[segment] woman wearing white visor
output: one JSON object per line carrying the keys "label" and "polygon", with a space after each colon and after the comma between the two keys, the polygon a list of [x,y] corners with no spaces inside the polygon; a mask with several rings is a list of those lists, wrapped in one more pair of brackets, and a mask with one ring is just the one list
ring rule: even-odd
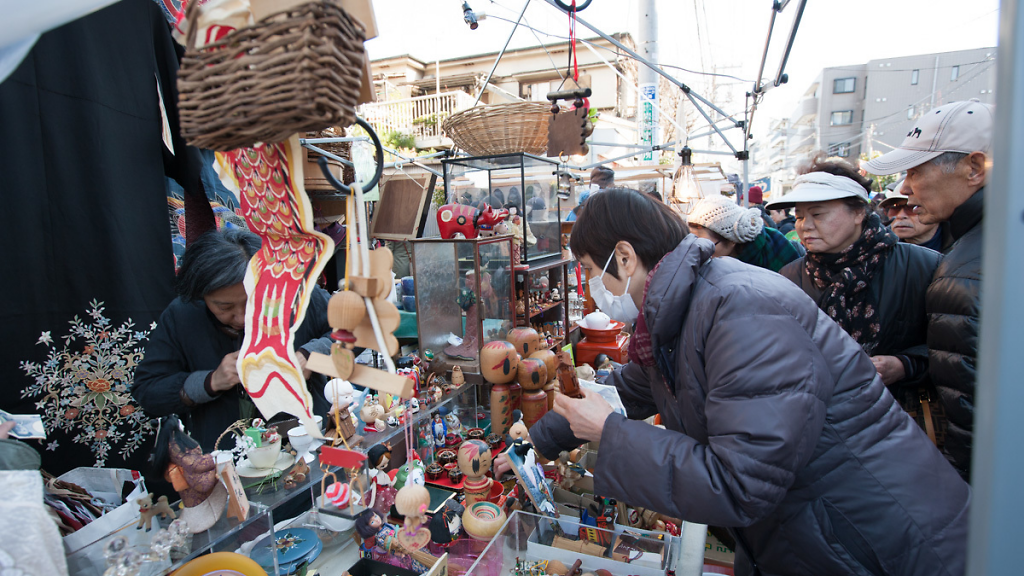
{"label": "woman wearing white visor", "polygon": [[[934,389],[927,377],[928,355],[926,340],[927,320],[923,298],[940,257],[936,252],[902,242],[869,208],[868,193],[870,182],[845,161],[827,161],[819,157],[813,159],[805,174],[798,177],[790,193],[769,204],[769,208],[795,207],[795,228],[807,250],[807,255],[790,263],[780,271],[813,299],[823,311],[856,340],[871,358],[884,383],[903,408],[923,426],[932,440],[941,442],[943,429],[937,403],[925,407],[921,403],[936,400]],[[926,421],[925,414],[937,409]]]}

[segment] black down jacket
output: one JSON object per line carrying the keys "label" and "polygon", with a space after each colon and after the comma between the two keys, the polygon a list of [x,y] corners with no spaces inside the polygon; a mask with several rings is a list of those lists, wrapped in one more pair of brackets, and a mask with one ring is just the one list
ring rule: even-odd
{"label": "black down jacket", "polygon": [[[613,414],[606,419],[594,473],[596,493],[690,521],[733,528],[737,541],[737,574],[790,575],[961,575],[964,571],[970,489],[907,414],[898,407],[860,347],[805,294],[780,275],[728,258],[710,259],[714,245],[691,235],[662,260],[650,283],[642,311],[647,322],[657,366],[644,367],[631,362],[611,374],[606,382],[616,385],[631,418],[642,419],[660,412],[666,430]],[[530,430],[534,445],[548,458],[576,443],[566,420],[552,411]]]}
{"label": "black down jacket", "polygon": [[[926,342],[928,321],[925,311],[925,295],[940,259],[940,253],[911,244],[899,243],[888,252],[883,263],[871,280],[870,289],[878,304],[877,308],[881,329],[874,354],[896,356],[904,365],[906,378],[889,386],[893,394],[906,410],[917,409],[919,405],[918,385],[926,384],[928,367],[928,350]],[[799,258],[779,271],[811,297],[821,307],[823,294],[814,285],[805,265],[805,258]]]}
{"label": "black down jacket", "polygon": [[947,457],[965,479],[969,480],[973,426],[977,347],[979,334],[980,291],[981,285],[983,190],[980,190],[954,211],[948,222],[948,229],[953,241],[938,267],[926,295],[926,310],[929,320],[927,343],[929,350],[929,373],[946,411],[948,425],[944,450]]}
{"label": "black down jacket", "polygon": [[[186,303],[177,297],[162,313],[146,347],[146,352],[136,372],[132,392],[134,398],[149,415],[162,416],[174,413],[181,416],[187,431],[202,447],[204,452],[210,452],[221,434],[240,417],[240,400],[246,392],[240,384],[231,391],[211,396],[204,390],[204,382],[210,372],[216,370],[224,356],[241,349],[242,337],[234,338],[219,330],[215,319],[202,301]],[[327,321],[327,305],[330,295],[318,286],[313,293],[303,321],[296,330],[295,345],[309,352],[330,353],[330,326]],[[314,414],[324,416],[330,406],[322,394],[326,378],[314,373],[306,384],[314,402]],[[181,397],[182,389],[196,405],[186,406]],[[219,448],[232,448],[223,442]]]}

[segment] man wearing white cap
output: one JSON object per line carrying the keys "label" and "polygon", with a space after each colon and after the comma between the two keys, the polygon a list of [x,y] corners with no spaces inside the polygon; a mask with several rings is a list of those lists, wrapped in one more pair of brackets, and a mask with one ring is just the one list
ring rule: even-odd
{"label": "man wearing white cap", "polygon": [[865,171],[879,176],[907,171],[902,190],[923,224],[948,223],[948,235],[943,240],[944,259],[936,270],[924,300],[928,317],[929,372],[949,419],[944,454],[965,479],[969,480],[971,457],[981,276],[983,194],[990,152],[994,110],[992,106],[972,100],[951,103],[924,113],[898,149],[864,164]]}
{"label": "man wearing white cap", "polygon": [[890,221],[889,226],[902,242],[919,245],[940,252],[942,251],[943,233],[947,227],[944,222],[926,224],[920,221],[920,217],[914,212],[914,207],[908,204],[909,197],[902,193],[902,180],[891,190],[886,191],[884,200],[879,203],[879,208],[884,211]]}

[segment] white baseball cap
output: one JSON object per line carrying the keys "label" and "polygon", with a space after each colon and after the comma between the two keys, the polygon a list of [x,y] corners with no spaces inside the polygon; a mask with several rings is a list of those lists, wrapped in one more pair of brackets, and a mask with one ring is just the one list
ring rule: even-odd
{"label": "white baseball cap", "polygon": [[995,108],[976,99],[947,104],[925,113],[918,121],[898,148],[884,155],[864,163],[862,167],[866,172],[877,175],[894,174],[920,165],[946,152],[954,152],[967,154],[978,151],[990,153]]}
{"label": "white baseball cap", "polygon": [[888,190],[885,192],[884,199],[879,203],[879,207],[884,209],[899,200],[909,200],[908,196],[902,194],[902,189],[904,180],[900,180],[892,190]]}

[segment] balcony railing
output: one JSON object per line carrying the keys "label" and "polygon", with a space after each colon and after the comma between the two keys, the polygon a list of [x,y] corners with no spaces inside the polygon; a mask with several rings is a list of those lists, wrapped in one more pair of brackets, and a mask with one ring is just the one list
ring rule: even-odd
{"label": "balcony railing", "polygon": [[430,143],[426,146],[436,146],[443,137],[441,127],[444,120],[453,113],[470,108],[473,104],[474,98],[461,90],[375,103],[364,104],[360,110],[360,115],[373,126],[382,139],[391,131],[413,136],[419,142]]}

